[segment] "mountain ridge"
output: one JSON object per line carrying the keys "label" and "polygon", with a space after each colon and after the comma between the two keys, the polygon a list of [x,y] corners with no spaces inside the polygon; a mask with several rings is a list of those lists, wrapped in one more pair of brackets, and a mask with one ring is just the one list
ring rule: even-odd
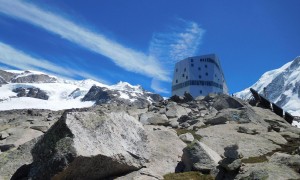
{"label": "mountain ridge", "polygon": [[242,99],[250,99],[252,95],[251,96],[250,88],[254,89],[260,94],[264,95],[268,99],[284,109],[286,111],[290,113],[294,116],[300,116],[300,59],[300,55],[293,60],[287,63],[281,67],[277,69],[269,71],[263,74],[257,82],[248,88],[235,94],[238,97]]}
{"label": "mountain ridge", "polygon": [[153,96],[153,93],[146,91],[139,85],[132,85],[126,82],[121,81],[114,85],[106,85],[90,79],[80,80],[67,80],[41,72],[28,70],[24,71],[16,70],[0,70],[0,91],[2,92],[0,95],[0,110],[21,109],[29,109],[27,108],[58,110],[75,108],[89,107],[100,101],[97,99],[92,99],[88,101],[83,100],[85,96],[91,89],[95,85],[98,89],[102,89],[102,93],[106,93],[111,95],[105,102],[118,100],[123,103],[139,104],[139,101],[143,101],[143,104],[152,103],[163,98],[159,95]]}

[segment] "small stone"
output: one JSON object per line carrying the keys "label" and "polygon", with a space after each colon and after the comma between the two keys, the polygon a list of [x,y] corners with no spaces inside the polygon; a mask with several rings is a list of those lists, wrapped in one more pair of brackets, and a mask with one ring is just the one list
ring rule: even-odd
{"label": "small stone", "polygon": [[3,152],[7,151],[15,147],[15,145],[13,144],[7,144],[3,145],[0,145],[0,151]]}
{"label": "small stone", "polygon": [[32,126],[29,128],[40,131],[44,133],[47,132],[48,128],[47,126]]}
{"label": "small stone", "polygon": [[190,124],[186,122],[181,124],[180,124],[182,128],[186,128],[190,127]]}
{"label": "small stone", "polygon": [[225,152],[224,151],[224,156],[231,159],[238,159],[239,157],[239,152],[237,151],[238,149],[239,148],[237,144],[233,144],[235,145],[231,145],[224,148]]}
{"label": "small stone", "polygon": [[0,140],[7,139],[5,138],[9,137],[9,134],[5,131],[1,132],[0,133]]}
{"label": "small stone", "polygon": [[171,121],[170,124],[171,127],[174,128],[178,128],[179,124],[177,121]]}
{"label": "small stone", "polygon": [[187,142],[188,142],[188,143],[193,141],[194,139],[193,135],[190,133],[187,133],[179,135],[179,137],[182,141]]}
{"label": "small stone", "polygon": [[237,159],[235,160],[230,158],[226,158],[224,159],[219,162],[220,166],[227,170],[228,171],[234,171],[240,168],[242,163],[241,160],[242,159]]}

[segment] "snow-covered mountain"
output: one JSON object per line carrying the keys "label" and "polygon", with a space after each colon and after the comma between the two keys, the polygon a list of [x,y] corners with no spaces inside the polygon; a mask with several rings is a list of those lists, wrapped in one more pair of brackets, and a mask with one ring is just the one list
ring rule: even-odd
{"label": "snow-covered mountain", "polygon": [[248,88],[242,91],[235,94],[237,96],[243,99],[249,99],[251,96],[250,88],[257,90],[260,94],[264,94],[263,92],[265,87],[266,96],[269,100],[275,103],[290,113],[295,116],[300,116],[300,55],[298,57],[282,66],[281,68],[266,72],[261,77],[255,84]]}
{"label": "snow-covered mountain", "polygon": [[90,79],[76,81],[78,80],[66,80],[40,72],[34,71],[4,70],[0,70],[0,110],[21,109],[27,109],[31,108],[38,109],[44,109],[57,110],[74,108],[89,107],[95,104],[100,104],[105,102],[116,101],[125,103],[142,104],[163,100],[161,96],[145,91],[140,85],[133,86],[126,82],[119,82],[118,84],[109,86]]}

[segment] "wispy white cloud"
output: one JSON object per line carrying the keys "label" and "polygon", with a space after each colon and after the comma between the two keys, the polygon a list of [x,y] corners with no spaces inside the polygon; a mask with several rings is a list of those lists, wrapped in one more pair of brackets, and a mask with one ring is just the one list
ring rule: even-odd
{"label": "wispy white cloud", "polygon": [[[154,33],[150,42],[148,54],[130,48],[122,45],[110,39],[103,34],[91,30],[57,14],[40,8],[30,3],[19,0],[0,0],[0,12],[17,19],[22,20],[44,29],[87,49],[107,57],[113,61],[117,65],[129,71],[152,77],[151,88],[160,93],[170,93],[165,87],[170,82],[174,64],[177,61],[196,54],[205,31],[197,23],[181,19],[177,19],[177,26],[170,26],[166,32],[158,33]],[[20,54],[20,53],[32,60],[25,63],[22,58],[16,58],[7,65],[24,69],[43,68],[59,74],[63,72],[68,72],[64,75],[70,76],[77,75],[95,79],[92,75],[82,72],[75,72],[71,69],[61,71],[61,67],[47,61],[44,63],[39,63],[44,60],[38,60],[27,55],[19,51],[13,55]],[[22,63],[15,61],[20,60]]]}
{"label": "wispy white cloud", "polygon": [[173,64],[180,60],[191,56],[196,55],[198,48],[202,41],[203,36],[205,32],[205,30],[199,26],[196,22],[184,20],[179,18],[176,26],[170,26],[168,32],[156,33],[154,34],[151,41],[149,50],[151,55],[157,58],[162,59],[169,64]]}
{"label": "wispy white cloud", "polygon": [[138,73],[164,81],[170,81],[169,75],[160,62],[155,57],[147,55],[143,53],[124,46],[107,38],[102,34],[94,32],[67,19],[51,12],[44,10],[24,1],[16,0],[0,0],[0,12],[12,17],[28,22],[60,36],[89,50],[107,57],[113,61],[117,65],[129,71]]}
{"label": "wispy white cloud", "polygon": [[61,76],[59,77],[72,78],[78,76],[80,76],[84,78],[88,78],[96,80],[103,83],[108,83],[108,82],[92,75],[85,72],[79,71],[73,70],[75,69],[65,68],[52,63],[48,60],[43,59],[35,58],[27,54],[8,45],[1,42],[0,43],[0,63],[5,64],[1,67],[5,69],[5,65],[8,66],[24,70],[34,70],[46,72],[56,75]]}
{"label": "wispy white cloud", "polygon": [[158,79],[153,78],[151,82],[151,87],[155,92],[159,93],[163,93],[167,94],[171,92],[166,88],[162,86],[161,81],[157,80]]}
{"label": "wispy white cloud", "polygon": [[[169,73],[173,72],[174,64],[180,60],[184,59],[184,58],[196,55],[200,44],[202,43],[202,39],[205,32],[206,31],[196,23],[192,21],[188,21],[183,19],[177,19],[177,25],[173,25],[169,26],[167,32],[154,33],[152,38],[150,42],[149,51],[151,55],[155,58],[160,60],[165,68],[168,69]],[[151,83],[151,88],[155,90],[156,92],[161,93],[169,93],[169,91],[163,87],[167,84],[158,80],[160,79],[153,79]]]}

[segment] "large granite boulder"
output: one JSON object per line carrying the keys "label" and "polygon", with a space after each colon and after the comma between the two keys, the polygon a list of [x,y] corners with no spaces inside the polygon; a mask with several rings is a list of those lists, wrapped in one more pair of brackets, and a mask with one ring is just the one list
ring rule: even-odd
{"label": "large granite boulder", "polygon": [[118,178],[118,179],[123,180],[129,180],[133,179],[140,180],[152,180],[163,179],[163,176],[166,174],[175,172],[181,159],[183,153],[182,151],[186,144],[180,140],[175,131],[166,127],[160,126],[146,125],[144,126],[149,142],[147,145],[147,149],[149,150],[150,154],[149,162],[144,165],[146,166],[139,170]]}
{"label": "large granite boulder", "polygon": [[223,159],[219,162],[220,166],[224,168],[227,171],[234,171],[238,170],[241,166],[242,163],[241,158],[244,156],[238,152],[238,148],[239,148],[237,144],[233,144],[235,145],[230,145],[224,148],[225,152],[224,153],[225,158]]}
{"label": "large granite boulder", "polygon": [[243,107],[244,105],[242,101],[240,99],[229,96],[225,94],[220,94],[222,95],[218,95],[213,98],[213,101],[212,105],[215,109],[219,110],[223,109],[230,108],[234,109]]}
{"label": "large granite boulder", "polygon": [[146,112],[146,113],[141,114],[140,118],[140,122],[145,125],[150,125],[148,124],[155,125],[169,125],[170,123],[170,122],[165,114],[162,114],[150,112]]}
{"label": "large granite boulder", "polygon": [[145,163],[149,160],[149,154],[146,147],[147,139],[143,126],[133,117],[122,111],[116,112],[104,112],[98,110],[94,112],[86,111],[81,111],[65,112],[59,121],[51,127],[47,133],[37,143],[32,150],[33,162],[30,169],[29,177],[35,179],[49,179],[53,178],[64,179],[101,179],[116,176],[138,170],[143,167]]}
{"label": "large granite boulder", "polygon": [[252,108],[245,108],[238,110],[239,109],[226,108],[228,109],[223,109],[218,112],[214,117],[209,116],[205,117],[205,124],[216,125],[221,124],[225,124],[228,122],[233,123],[237,123],[241,124],[244,123],[248,123],[252,122],[255,123],[257,122],[262,123],[261,118]]}
{"label": "large granite boulder", "polygon": [[168,118],[179,118],[184,115],[188,115],[191,111],[191,109],[183,107],[174,102],[169,102],[169,103],[166,107],[166,113],[165,113]]}
{"label": "large granite boulder", "polygon": [[252,157],[256,157],[264,155],[277,149],[281,147],[280,145],[286,144],[287,142],[279,133],[275,132],[268,132],[266,127],[259,125],[257,125],[250,123],[242,125],[245,127],[251,129],[255,129],[259,133],[255,135],[242,133],[237,131],[239,124],[227,124],[211,126],[204,128],[200,129],[195,133],[203,137],[202,138],[201,141],[211,147],[214,147],[214,150],[219,154],[223,154],[226,147],[231,144],[238,144],[239,148],[238,151],[243,154],[245,158]]}
{"label": "large granite boulder", "polygon": [[216,170],[216,168],[218,165],[218,163],[221,159],[220,155],[213,150],[205,144],[201,142],[197,141],[195,141],[195,142],[188,146],[183,150],[183,154],[182,161],[184,164],[184,171],[199,171],[205,173],[211,173],[211,172]]}

